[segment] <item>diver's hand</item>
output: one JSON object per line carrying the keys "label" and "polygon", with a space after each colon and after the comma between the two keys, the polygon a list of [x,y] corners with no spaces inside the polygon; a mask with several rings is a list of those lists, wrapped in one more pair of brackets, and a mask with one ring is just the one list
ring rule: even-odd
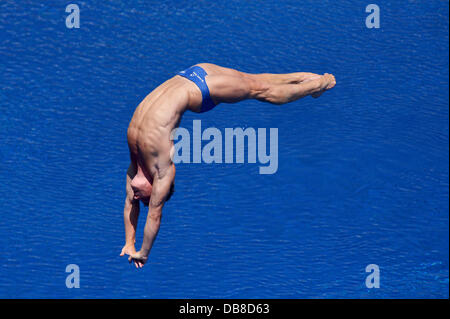
{"label": "diver's hand", "polygon": [[135,245],[133,244],[125,244],[121,251],[120,256],[124,256],[125,254],[130,255],[135,254],[136,252]]}
{"label": "diver's hand", "polygon": [[141,251],[135,253],[130,255],[129,259],[128,259],[130,263],[133,262],[135,263],[136,268],[142,268],[147,261],[148,259],[148,254],[145,253]]}

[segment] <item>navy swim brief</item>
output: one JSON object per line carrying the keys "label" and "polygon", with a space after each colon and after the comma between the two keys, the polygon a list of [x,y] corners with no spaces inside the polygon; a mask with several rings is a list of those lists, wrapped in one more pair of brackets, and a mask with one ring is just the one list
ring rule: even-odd
{"label": "navy swim brief", "polygon": [[210,110],[216,106],[212,99],[211,100],[209,89],[206,83],[205,76],[207,75],[206,71],[202,68],[198,66],[191,66],[191,67],[177,74],[188,79],[195,83],[199,88],[202,94],[202,100],[201,113],[206,112]]}

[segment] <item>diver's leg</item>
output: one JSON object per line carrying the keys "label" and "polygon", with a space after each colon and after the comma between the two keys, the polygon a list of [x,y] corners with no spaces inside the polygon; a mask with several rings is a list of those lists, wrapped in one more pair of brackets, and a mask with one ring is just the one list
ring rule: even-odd
{"label": "diver's leg", "polygon": [[269,81],[263,80],[254,76],[209,75],[205,78],[209,88],[211,97],[216,104],[221,103],[235,103],[247,99],[256,99],[260,101],[268,102],[274,104],[285,104],[299,99],[306,96],[330,89],[335,86],[335,81],[334,76],[328,74],[322,75],[315,75],[299,83],[287,84],[277,84],[276,81]]}
{"label": "diver's leg", "polygon": [[254,74],[243,72],[233,69],[224,67],[209,63],[200,63],[195,65],[202,67],[208,75],[221,75],[237,77],[247,77],[251,78],[256,81],[268,82],[272,84],[294,84],[302,82],[311,78],[319,76],[318,74],[307,72],[299,72],[282,74],[264,73],[258,74]]}
{"label": "diver's leg", "polygon": [[314,73],[304,72],[294,72],[296,73],[278,74],[267,73],[255,74],[247,74],[245,75],[260,81],[268,82],[272,84],[276,84],[280,85],[285,84],[297,84],[319,77],[320,75]]}
{"label": "diver's leg", "polygon": [[330,89],[334,87],[336,83],[333,75],[327,73],[322,76],[314,76],[309,79],[304,81],[297,84],[275,85],[271,85],[269,91],[264,95],[262,100],[270,103],[277,104],[283,104],[295,101],[306,96],[311,95],[317,97],[325,91]]}

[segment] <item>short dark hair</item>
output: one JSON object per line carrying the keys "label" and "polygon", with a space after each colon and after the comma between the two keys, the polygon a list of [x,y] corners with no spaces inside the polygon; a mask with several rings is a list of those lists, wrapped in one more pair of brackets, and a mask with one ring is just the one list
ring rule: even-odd
{"label": "short dark hair", "polygon": [[174,183],[172,183],[169,193],[166,198],[166,202],[169,201],[172,196],[174,192]]}

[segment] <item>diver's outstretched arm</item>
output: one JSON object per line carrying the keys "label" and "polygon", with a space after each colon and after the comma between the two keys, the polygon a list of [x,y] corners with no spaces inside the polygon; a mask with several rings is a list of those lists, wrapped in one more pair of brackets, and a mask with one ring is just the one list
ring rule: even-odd
{"label": "diver's outstretched arm", "polygon": [[144,229],[144,236],[142,245],[140,251],[134,254],[130,255],[129,260],[130,262],[134,261],[137,267],[142,268],[148,259],[148,256],[159,231],[162,215],[162,210],[165,202],[170,193],[170,190],[174,182],[175,174],[175,167],[173,163],[164,171],[164,176],[155,176],[149,204],[149,208],[146,223]]}
{"label": "diver's outstretched arm", "polygon": [[126,254],[130,255],[136,253],[135,246],[135,238],[138,218],[140,209],[138,200],[135,200],[133,197],[134,193],[131,187],[131,181],[136,174],[136,169],[132,162],[127,170],[126,183],[126,195],[124,209],[124,215],[125,237],[125,244],[122,249],[120,256],[124,256]]}

